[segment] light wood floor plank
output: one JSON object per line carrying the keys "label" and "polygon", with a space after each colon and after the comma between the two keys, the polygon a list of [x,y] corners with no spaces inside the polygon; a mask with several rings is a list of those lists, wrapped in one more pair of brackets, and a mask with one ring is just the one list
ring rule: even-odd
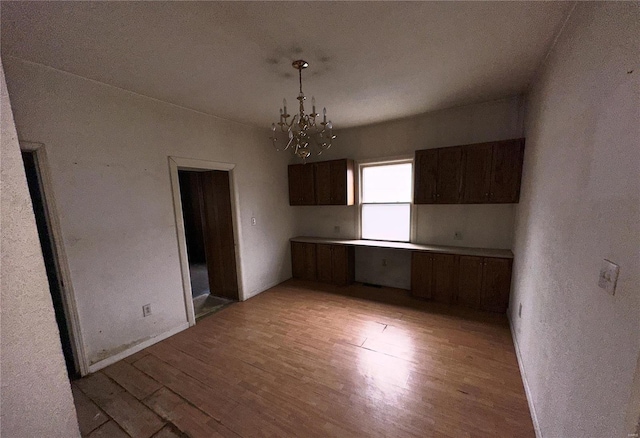
{"label": "light wood floor plank", "polygon": [[102,370],[109,377],[138,399],[141,400],[161,388],[161,385],[126,361],[120,361]]}
{"label": "light wood floor plank", "polygon": [[[359,285],[343,288],[315,283],[290,280],[245,302],[234,304],[209,317],[199,320],[197,325],[136,354],[135,358],[113,365],[105,372],[177,429],[191,436],[271,436],[342,437],[346,436],[399,437],[419,436],[446,437],[535,437],[507,320],[504,315],[483,313],[415,300],[404,291],[386,288],[374,289]],[[100,379],[91,385],[87,394],[94,400],[121,398],[121,393]]]}
{"label": "light wood floor plank", "polygon": [[102,373],[99,372],[77,381],[77,386],[133,438],[149,438],[164,426],[164,422],[154,413],[133,396]]}
{"label": "light wood floor plank", "polygon": [[91,432],[109,420],[109,419],[101,409],[92,401],[74,384],[72,384],[72,392],[76,409],[80,432],[82,436],[86,436]]}

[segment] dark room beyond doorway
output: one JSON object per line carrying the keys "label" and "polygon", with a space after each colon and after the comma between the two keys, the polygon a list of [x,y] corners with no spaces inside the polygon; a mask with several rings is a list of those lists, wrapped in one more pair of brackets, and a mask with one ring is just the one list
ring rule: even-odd
{"label": "dark room beyond doorway", "polygon": [[215,311],[228,303],[239,299],[238,291],[229,176],[229,172],[214,170],[210,171],[178,170],[184,224],[194,309],[197,318]]}

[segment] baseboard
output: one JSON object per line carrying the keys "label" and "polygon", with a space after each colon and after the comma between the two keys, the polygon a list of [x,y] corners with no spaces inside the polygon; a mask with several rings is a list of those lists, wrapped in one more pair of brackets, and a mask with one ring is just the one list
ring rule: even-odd
{"label": "baseboard", "polygon": [[175,328],[163,333],[146,340],[114,355],[90,365],[89,368],[89,373],[93,373],[123,359],[148,347],[174,335],[190,327],[187,322]]}
{"label": "baseboard", "polygon": [[245,301],[265,291],[282,283],[288,279],[284,279],[286,280],[277,280],[274,282],[270,283],[266,286],[259,289],[257,289],[248,294],[245,294],[243,301]]}
{"label": "baseboard", "polygon": [[532,396],[526,375],[524,367],[523,361],[513,325],[510,317],[508,316],[509,325],[516,353],[519,368],[523,382],[525,393],[532,418],[535,433],[537,438],[543,438],[535,408]]}

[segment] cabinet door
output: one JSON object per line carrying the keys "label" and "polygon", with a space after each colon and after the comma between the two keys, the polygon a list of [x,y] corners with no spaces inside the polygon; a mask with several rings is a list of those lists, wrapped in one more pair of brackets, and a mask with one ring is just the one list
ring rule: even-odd
{"label": "cabinet door", "polygon": [[290,205],[315,205],[315,199],[314,168],[312,164],[296,164],[288,166],[289,178],[289,189]]}
{"label": "cabinet door", "polygon": [[332,270],[332,255],[333,245],[327,244],[316,244],[317,270],[317,277],[318,281],[326,282],[331,283],[333,279]]}
{"label": "cabinet door", "polygon": [[517,203],[519,199],[524,147],[524,139],[517,139],[494,144],[493,148],[491,173],[490,182],[490,202],[495,203]]}
{"label": "cabinet door", "polygon": [[332,252],[332,282],[337,285],[344,286],[351,284],[354,280],[354,273],[355,251],[353,246],[341,245],[333,245]]}
{"label": "cabinet door", "polygon": [[316,245],[312,243],[291,242],[292,272],[294,278],[306,280],[316,280]]}
{"label": "cabinet door", "polygon": [[462,306],[476,309],[480,308],[480,302],[482,286],[483,266],[483,258],[472,256],[460,256],[459,261],[459,270],[458,279],[459,279],[457,295],[457,303]]}
{"label": "cabinet door", "polygon": [[511,279],[511,269],[512,263],[511,259],[489,258],[484,258],[483,265],[483,276],[481,296],[481,308],[484,310],[503,313],[506,311],[508,305]]}
{"label": "cabinet door", "polygon": [[445,254],[432,254],[433,266],[433,282],[432,297],[435,301],[449,304],[452,303],[456,293],[455,266],[456,256]]}
{"label": "cabinet door", "polygon": [[415,156],[414,183],[414,204],[431,204],[436,202],[437,171],[438,159],[438,149],[431,149],[416,151]]}
{"label": "cabinet door", "polygon": [[462,147],[448,147],[439,149],[438,150],[437,187],[437,196],[436,194],[437,203],[458,203],[460,199],[462,166]]}
{"label": "cabinet door", "polygon": [[463,184],[462,203],[485,203],[489,201],[490,185],[493,146],[492,142],[482,144],[471,145],[463,147],[463,161],[464,165],[463,176]]}
{"label": "cabinet door", "polygon": [[353,160],[336,160],[330,162],[330,204],[335,205],[353,205],[354,201],[353,196],[354,191],[353,186]]}
{"label": "cabinet door", "polygon": [[288,168],[289,190],[289,200],[291,206],[298,205],[303,205],[303,194],[302,190],[303,180],[303,170],[302,165],[295,164],[297,165],[289,165]]}
{"label": "cabinet door", "polygon": [[302,164],[302,182],[301,186],[302,194],[302,205],[316,205],[315,194],[315,167],[311,164]]}
{"label": "cabinet door", "polygon": [[411,289],[412,295],[423,298],[432,298],[433,282],[432,268],[433,266],[433,257],[430,253],[412,252],[411,271]]}
{"label": "cabinet door", "polygon": [[315,178],[316,200],[317,205],[331,205],[332,189],[332,181],[331,162],[319,162],[314,164],[315,168]]}

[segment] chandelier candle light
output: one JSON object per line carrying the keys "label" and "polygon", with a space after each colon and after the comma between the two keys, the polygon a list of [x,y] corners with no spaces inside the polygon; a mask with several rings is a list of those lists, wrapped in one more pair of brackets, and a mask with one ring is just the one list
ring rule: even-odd
{"label": "chandelier candle light", "polygon": [[[311,147],[312,143],[319,155],[331,146],[332,140],[336,138],[332,133],[332,121],[327,122],[326,113],[326,108],[323,108],[323,121],[317,124],[316,119],[319,115],[316,111],[315,98],[312,96],[312,113],[305,115],[304,104],[306,97],[302,90],[302,70],[310,66],[305,60],[297,60],[292,63],[293,67],[299,71],[299,83],[300,87],[297,99],[299,102],[299,114],[294,115],[290,122],[288,120],[290,116],[287,112],[287,103],[285,98],[283,101],[283,108],[280,109],[280,121],[276,124],[280,127],[280,131],[288,134],[288,142],[283,150],[291,149],[294,155],[303,159],[303,161],[311,155]],[[271,127],[272,134],[271,139],[276,150],[281,150],[277,143],[276,132],[277,128],[274,122]]]}

